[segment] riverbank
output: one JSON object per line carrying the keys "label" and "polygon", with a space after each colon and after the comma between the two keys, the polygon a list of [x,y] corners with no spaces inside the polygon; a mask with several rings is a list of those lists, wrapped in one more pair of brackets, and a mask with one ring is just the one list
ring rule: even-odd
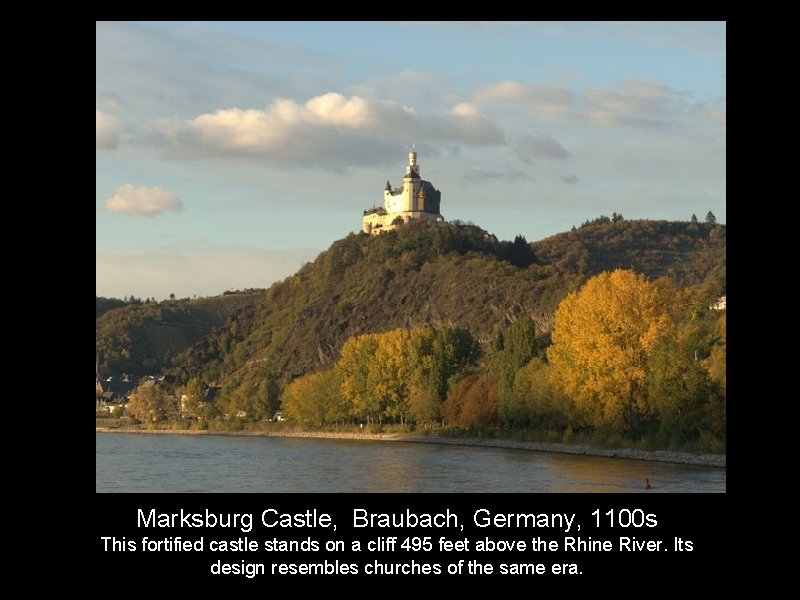
{"label": "riverbank", "polygon": [[535,442],[480,438],[455,438],[440,436],[426,436],[398,433],[339,432],[278,430],[274,431],[210,431],[206,430],[144,429],[133,427],[120,427],[116,428],[96,427],[96,433],[123,433],[189,435],[217,435],[263,437],[284,437],[406,442],[413,443],[441,444],[515,449],[532,451],[571,454],[663,462],[710,467],[726,468],[726,454],[700,454],[685,452],[623,448],[607,448],[578,444]]}

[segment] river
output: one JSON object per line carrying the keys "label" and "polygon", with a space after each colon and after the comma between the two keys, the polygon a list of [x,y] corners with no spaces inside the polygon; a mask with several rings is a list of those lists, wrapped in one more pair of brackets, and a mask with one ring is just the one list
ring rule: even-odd
{"label": "river", "polygon": [[656,462],[529,451],[525,450],[416,443],[273,437],[150,435],[115,433],[96,433],[96,492],[499,492],[644,492],[644,478],[649,478],[654,486],[646,493],[669,492],[726,492],[726,469]]}

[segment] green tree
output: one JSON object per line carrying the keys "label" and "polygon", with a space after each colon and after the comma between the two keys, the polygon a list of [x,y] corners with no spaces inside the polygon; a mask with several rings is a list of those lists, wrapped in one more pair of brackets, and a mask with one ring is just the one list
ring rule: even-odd
{"label": "green tree", "polygon": [[536,352],[537,344],[534,320],[527,314],[522,316],[509,326],[502,337],[498,337],[496,347],[501,348],[493,353],[490,361],[489,372],[497,380],[499,400],[499,415],[504,422],[510,425],[522,425],[525,419],[520,413],[516,404],[513,391],[514,381],[518,370],[530,362]]}
{"label": "green tree", "polygon": [[453,327],[444,327],[438,328],[416,327],[411,332],[408,345],[407,359],[411,374],[411,383],[409,387],[409,414],[417,423],[427,423],[438,421],[441,415],[441,403],[446,399],[450,382],[461,377],[465,372],[476,364],[481,352],[479,344],[467,329]]}
{"label": "green tree", "polygon": [[695,360],[693,348],[682,345],[673,338],[664,336],[655,346],[649,360],[649,371],[646,383],[648,401],[652,412],[661,422],[662,443],[670,443],[680,445],[688,441],[700,439],[702,431],[711,431],[711,417],[720,401],[717,387],[699,361]]}
{"label": "green tree", "polygon": [[416,327],[411,330],[408,345],[407,358],[411,375],[408,392],[408,408],[410,418],[421,424],[437,421],[441,417],[439,391],[443,384],[444,375],[441,361],[434,361],[434,341],[436,337],[435,331],[428,327]]}
{"label": "green tree", "polygon": [[521,268],[525,268],[534,262],[535,258],[532,250],[525,237],[521,235],[517,235],[513,242],[502,242],[502,257],[509,261],[513,265]]}
{"label": "green tree", "polygon": [[573,418],[573,411],[572,404],[564,394],[553,385],[548,372],[549,366],[547,362],[540,358],[534,356],[529,363],[517,371],[514,381],[513,388],[515,424],[540,429],[554,430],[561,429],[569,425]]}
{"label": "green tree", "polygon": [[712,378],[719,383],[724,396],[726,393],[726,313],[722,312],[717,319],[714,328],[712,344],[708,357],[704,363],[704,365]]}
{"label": "green tree", "polygon": [[228,414],[242,418],[257,420],[265,420],[272,417],[280,404],[278,383],[272,373],[260,371],[256,374],[251,374],[236,385],[225,389],[225,395],[228,399]]}
{"label": "green tree", "polygon": [[[266,375],[262,383],[262,388],[260,389],[261,397],[261,401],[263,408],[263,418],[271,419],[281,406],[280,392],[280,388],[277,377],[269,371]],[[337,396],[339,395],[337,390]]]}
{"label": "green tree", "polygon": [[716,225],[717,221],[715,216],[713,212],[709,211],[706,216],[705,221],[707,224],[712,225]]}

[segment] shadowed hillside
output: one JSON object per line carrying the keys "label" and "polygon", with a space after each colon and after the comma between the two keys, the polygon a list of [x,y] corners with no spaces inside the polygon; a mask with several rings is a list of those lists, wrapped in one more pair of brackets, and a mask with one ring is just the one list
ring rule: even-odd
{"label": "shadowed hillside", "polygon": [[174,360],[180,380],[194,375],[229,388],[239,387],[255,388],[270,374],[283,381],[332,364],[346,338],[356,335],[424,324],[467,327],[484,344],[522,314],[531,315],[539,332],[548,332],[553,326],[553,313],[563,297],[593,274],[618,267],[631,268],[652,277],[667,275],[686,285],[706,285],[711,295],[720,293],[725,287],[725,226],[675,222],[621,221],[591,224],[529,245],[521,236],[513,242],[501,242],[475,225],[416,223],[378,236],[351,234],[336,243],[292,276],[270,287],[258,302],[245,307],[230,320]]}
{"label": "shadowed hillside", "polygon": [[105,375],[120,375],[125,372],[139,376],[156,372],[169,365],[171,359],[211,332],[213,328],[222,325],[242,307],[253,304],[263,291],[240,293],[228,293],[220,296],[196,299],[170,300],[159,303],[138,301],[127,303],[119,299],[96,298],[96,349],[100,362],[100,371]]}
{"label": "shadowed hillside", "polygon": [[561,271],[590,275],[619,268],[628,268],[645,274],[652,279],[662,276],[671,276],[686,286],[696,285],[708,280],[724,285],[726,275],[725,270],[726,226],[701,223],[638,220],[609,222],[601,219],[567,233],[558,234],[532,244],[535,254],[541,262],[553,265]]}

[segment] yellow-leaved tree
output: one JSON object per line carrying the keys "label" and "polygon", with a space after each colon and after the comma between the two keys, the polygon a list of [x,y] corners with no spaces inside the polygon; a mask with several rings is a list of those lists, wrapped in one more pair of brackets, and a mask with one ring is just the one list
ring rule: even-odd
{"label": "yellow-leaved tree", "polygon": [[656,341],[670,330],[670,296],[665,288],[632,271],[619,269],[592,277],[578,292],[570,293],[561,303],[556,312],[551,346],[548,350],[552,382],[569,396],[590,424],[630,429],[636,423],[637,417],[647,409],[644,384],[647,376],[648,360]]}
{"label": "yellow-leaved tree", "polygon": [[283,394],[282,406],[289,420],[300,423],[305,422],[318,426],[331,423],[344,422],[348,417],[348,408],[341,396],[341,382],[340,375],[337,369],[331,368],[324,371],[305,375],[291,382],[286,388]]}
{"label": "yellow-leaved tree", "polygon": [[373,392],[370,374],[378,346],[379,334],[366,334],[349,338],[342,347],[340,358],[336,365],[339,372],[341,384],[341,395],[348,404],[350,413],[359,418],[365,418],[367,422],[380,421],[382,417],[380,400]]}
{"label": "yellow-leaved tree", "polygon": [[400,420],[403,425],[408,408],[408,386],[411,374],[407,358],[410,333],[403,329],[395,329],[390,331],[377,335],[377,347],[371,361],[367,380],[370,392],[380,407],[380,415]]}

